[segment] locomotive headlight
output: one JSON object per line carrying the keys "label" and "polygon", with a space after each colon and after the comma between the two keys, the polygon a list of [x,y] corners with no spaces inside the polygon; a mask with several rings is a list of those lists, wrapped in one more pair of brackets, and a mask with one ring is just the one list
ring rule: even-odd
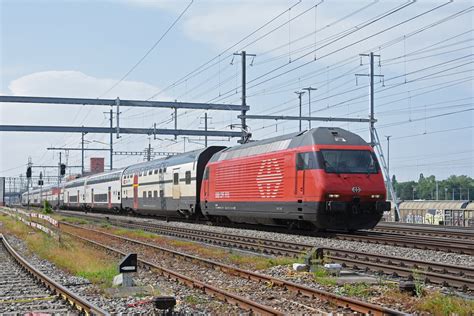
{"label": "locomotive headlight", "polygon": [[328,194],[328,197],[331,198],[338,198],[341,196],[338,194]]}
{"label": "locomotive headlight", "polygon": [[379,194],[375,195],[371,195],[371,198],[376,199],[377,199],[381,197],[381,195],[377,195]]}

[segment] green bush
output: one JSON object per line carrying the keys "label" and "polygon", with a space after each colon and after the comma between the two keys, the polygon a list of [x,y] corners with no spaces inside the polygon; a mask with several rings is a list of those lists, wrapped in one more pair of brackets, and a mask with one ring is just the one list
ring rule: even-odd
{"label": "green bush", "polygon": [[48,214],[52,213],[52,207],[50,203],[46,200],[43,203],[43,213]]}

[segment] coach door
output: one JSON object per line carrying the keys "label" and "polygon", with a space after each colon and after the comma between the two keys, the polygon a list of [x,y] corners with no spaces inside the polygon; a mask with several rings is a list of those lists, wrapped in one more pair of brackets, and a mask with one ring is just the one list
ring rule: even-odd
{"label": "coach door", "polygon": [[112,207],[112,199],[111,192],[111,188],[109,185],[108,190],[108,209],[111,209]]}
{"label": "coach door", "polygon": [[95,201],[94,200],[94,188],[91,188],[91,206],[93,209]]}
{"label": "coach door", "polygon": [[173,169],[173,182],[172,195],[173,199],[179,199],[180,197],[180,193],[179,174],[179,168],[175,169]]}
{"label": "coach door", "polygon": [[133,178],[133,209],[137,210],[138,208],[138,175],[134,175]]}

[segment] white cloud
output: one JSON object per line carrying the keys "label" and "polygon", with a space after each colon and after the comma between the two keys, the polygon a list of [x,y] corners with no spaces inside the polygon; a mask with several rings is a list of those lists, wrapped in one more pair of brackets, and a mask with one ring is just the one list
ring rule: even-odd
{"label": "white cloud", "polygon": [[[34,73],[24,76],[12,81],[8,87],[12,95],[54,96],[95,98],[102,94],[117,82],[117,79],[99,78],[87,75],[79,71],[47,71]],[[133,81],[123,81],[115,88],[103,97],[114,97],[118,96],[124,99],[143,99],[149,97],[159,89],[154,86],[143,82]]]}
{"label": "white cloud", "polygon": [[[96,98],[116,83],[115,79],[93,77],[78,71],[46,71],[29,74],[12,81],[8,87],[7,95],[74,97]],[[107,118],[103,113],[109,107],[97,106],[93,107],[74,105],[25,104],[12,103],[2,103],[0,107],[0,124],[11,125],[26,125],[79,126],[83,124],[87,126],[108,126]],[[36,133],[26,133],[0,132],[0,145],[2,149],[10,149],[15,148],[15,150],[2,150],[0,157],[0,169],[4,170],[17,166],[22,162],[26,162],[28,156],[33,156],[33,161],[38,164],[40,157],[44,157],[46,148],[52,145],[63,146],[66,142],[70,146],[75,147],[79,145],[80,134]],[[104,98],[114,98],[118,96],[123,99],[146,99],[160,89],[155,86],[143,82],[126,80],[122,82]],[[153,120],[158,121],[156,114],[162,114],[161,110],[154,110],[153,115],[148,115],[137,121],[122,121],[122,126],[141,127],[152,126]],[[107,135],[88,135],[86,138],[106,141]],[[140,108],[128,111],[126,115],[131,115],[145,111],[150,109]],[[16,169],[8,174],[17,174]],[[134,150],[133,146],[129,146],[130,150]],[[167,99],[160,95],[160,99]],[[141,150],[143,145],[139,144]]]}

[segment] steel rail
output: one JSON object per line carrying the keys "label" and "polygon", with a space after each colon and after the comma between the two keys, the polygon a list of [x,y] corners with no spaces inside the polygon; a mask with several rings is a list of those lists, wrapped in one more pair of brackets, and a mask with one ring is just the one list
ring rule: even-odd
{"label": "steel rail", "polygon": [[[376,272],[382,272],[386,274],[392,274],[397,276],[411,278],[414,272],[418,272],[423,275],[426,282],[440,285],[457,287],[465,290],[469,289],[474,291],[474,268],[466,267],[460,267],[453,265],[375,254],[367,253],[361,254],[357,252],[353,251],[322,247],[326,258],[330,259],[343,264],[348,267],[367,269]],[[284,255],[296,257],[300,256],[316,246],[300,243],[293,243],[266,239],[255,237],[240,236],[229,234],[195,230],[167,226],[142,223],[127,223],[114,220],[109,220],[111,223],[121,227],[136,229],[140,229],[156,233],[162,233],[176,237],[183,238],[225,246],[230,246],[251,251],[276,255]]]}
{"label": "steel rail", "polygon": [[380,233],[361,232],[352,234],[338,233],[330,234],[335,238],[342,240],[355,241],[360,241],[379,244],[399,246],[404,247],[418,249],[440,251],[470,255],[474,255],[474,245],[472,241],[462,240],[455,240],[447,238],[435,237],[412,236],[400,234],[386,234]]}
{"label": "steel rail", "polygon": [[[474,243],[468,240],[464,240],[436,237],[414,236],[399,234],[388,234],[366,231],[359,232],[350,234],[346,233],[331,232],[312,234],[306,236],[313,237],[321,237],[352,241],[363,242],[411,248],[426,250],[442,251],[450,253],[457,253],[461,254],[474,255]],[[73,216],[91,218],[91,216],[78,214]],[[70,212],[66,215],[71,215]]]}
{"label": "steel rail", "polygon": [[[157,270],[164,276],[172,280],[180,282],[191,288],[197,288],[201,290],[205,293],[213,296],[225,302],[238,306],[243,309],[251,311],[259,315],[282,315],[284,314],[268,306],[263,305],[240,296],[187,276],[167,268],[155,264],[149,261],[138,258],[138,262],[143,266]],[[75,234],[70,232],[62,231],[63,233],[88,243],[92,245],[106,250],[117,255],[125,256],[127,253],[84,237]],[[71,224],[62,223],[62,225],[76,226]]]}
{"label": "steel rail", "polygon": [[411,226],[400,224],[395,224],[379,223],[372,231],[382,232],[403,233],[405,234],[414,235],[441,237],[449,238],[466,239],[474,239],[474,228],[468,229],[458,229],[441,227]]}
{"label": "steel rail", "polygon": [[405,315],[405,313],[355,299],[344,297],[325,291],[297,284],[292,282],[266,275],[246,270],[218,262],[183,253],[141,241],[100,231],[94,229],[86,228],[73,224],[61,222],[61,225],[69,226],[82,230],[97,233],[106,236],[152,248],[159,251],[164,252],[176,257],[178,256],[186,259],[205,264],[229,274],[252,280],[264,282],[270,282],[275,285],[281,286],[289,290],[312,298],[317,297],[330,302],[344,308],[349,308],[354,311],[367,314],[376,315]]}
{"label": "steel rail", "polygon": [[82,297],[72,292],[65,287],[50,278],[34,267],[15,251],[4,236],[0,233],[0,238],[4,246],[8,252],[22,268],[26,270],[31,275],[58,296],[83,313],[87,315],[110,315],[109,313],[89,302]]}

